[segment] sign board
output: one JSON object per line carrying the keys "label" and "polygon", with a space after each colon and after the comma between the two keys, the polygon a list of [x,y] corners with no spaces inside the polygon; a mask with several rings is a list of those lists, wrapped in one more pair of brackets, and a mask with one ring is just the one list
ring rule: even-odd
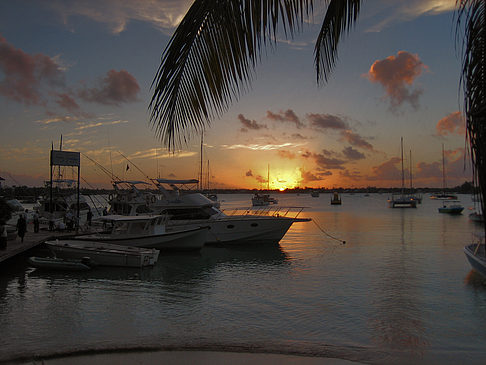
{"label": "sign board", "polygon": [[51,150],[51,166],[80,166],[80,152],[64,151],[55,150]]}

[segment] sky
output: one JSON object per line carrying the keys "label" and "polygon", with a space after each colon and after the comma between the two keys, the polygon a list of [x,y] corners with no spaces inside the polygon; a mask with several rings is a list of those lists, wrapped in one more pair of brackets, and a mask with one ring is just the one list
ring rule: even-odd
{"label": "sky", "polygon": [[[364,0],[358,23],[340,44],[338,62],[327,84],[317,85],[314,64],[314,44],[325,12],[325,1],[317,8],[300,33],[289,39],[280,31],[275,46],[264,49],[262,60],[255,68],[251,86],[220,118],[213,120],[204,133],[202,159],[204,183],[212,188],[262,188],[281,189],[299,187],[323,188],[400,187],[402,183],[401,137],[403,141],[403,161],[406,186],[410,184],[410,170],[414,187],[442,187],[442,149],[444,145],[446,185],[452,187],[473,179],[467,153],[460,84],[461,55],[455,34],[454,0]],[[194,132],[186,145],[173,153],[158,141],[149,122],[149,104],[152,93],[151,84],[158,68],[162,53],[172,34],[192,2],[187,0],[84,0],[59,0],[41,1],[7,0],[0,2],[0,176],[5,179],[4,185],[42,186],[50,177],[49,156],[51,147],[59,149],[62,135],[62,150],[81,152],[81,187],[111,187],[111,178],[138,180],[157,177],[183,179],[198,178],[200,171],[201,135]],[[76,178],[76,169],[64,168],[63,178]]]}

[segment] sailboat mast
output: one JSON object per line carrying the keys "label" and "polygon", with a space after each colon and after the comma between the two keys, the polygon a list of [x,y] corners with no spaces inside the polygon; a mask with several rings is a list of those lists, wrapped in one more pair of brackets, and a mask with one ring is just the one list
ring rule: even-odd
{"label": "sailboat mast", "polygon": [[203,190],[204,186],[203,185],[203,133],[201,133],[201,137],[200,152],[200,180],[199,184],[200,190]]}
{"label": "sailboat mast", "polygon": [[412,154],[410,149],[410,159],[409,163],[410,167],[410,193],[412,193],[413,186],[412,177]]}
{"label": "sailboat mast", "polygon": [[268,163],[267,170],[267,189],[269,192],[270,188],[269,173],[269,165]]}
{"label": "sailboat mast", "polygon": [[446,188],[445,170],[445,157],[444,148],[444,144],[442,144],[442,169],[443,179],[442,183],[443,191],[444,192]]}
{"label": "sailboat mast", "polygon": [[404,172],[403,155],[403,137],[401,137],[401,159],[402,177],[401,176],[402,180],[401,191],[403,195],[404,192]]}

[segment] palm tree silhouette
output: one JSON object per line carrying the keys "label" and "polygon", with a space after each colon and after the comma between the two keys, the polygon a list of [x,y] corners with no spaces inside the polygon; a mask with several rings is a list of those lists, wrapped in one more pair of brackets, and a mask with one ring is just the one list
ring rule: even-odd
{"label": "palm tree silhouette", "polygon": [[[282,26],[285,36],[291,36],[302,28],[305,18],[313,13],[315,0],[195,0],[173,35],[162,56],[160,65],[152,84],[154,92],[149,105],[151,122],[156,134],[169,149],[175,149],[188,139],[191,129],[200,132],[216,117],[221,115],[250,85],[254,69],[260,60],[262,49],[266,46],[275,46],[278,26]],[[467,130],[466,134],[472,160],[474,181],[480,191],[482,212],[485,212],[486,182],[485,102],[486,84],[486,0],[456,0],[457,34],[462,42],[463,62],[461,82],[464,90],[464,110]],[[328,6],[316,43],[314,51],[317,82],[326,82],[336,62],[339,42],[357,21],[363,0],[321,0]]]}

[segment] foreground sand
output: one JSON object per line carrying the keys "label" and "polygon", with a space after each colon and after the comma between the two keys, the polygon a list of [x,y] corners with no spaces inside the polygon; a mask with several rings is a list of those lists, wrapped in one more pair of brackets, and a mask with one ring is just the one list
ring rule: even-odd
{"label": "foreground sand", "polygon": [[308,365],[349,365],[358,363],[346,360],[329,358],[296,356],[292,355],[270,354],[244,353],[201,351],[156,351],[152,352],[134,352],[110,353],[83,355],[45,359],[38,359],[34,362],[23,363],[28,364],[62,365],[66,364],[75,365],[83,365],[88,364],[92,365],[111,364],[123,365],[134,364],[140,365],[151,364],[176,364],[221,365],[225,364],[238,365],[248,364],[293,365],[299,364]]}

